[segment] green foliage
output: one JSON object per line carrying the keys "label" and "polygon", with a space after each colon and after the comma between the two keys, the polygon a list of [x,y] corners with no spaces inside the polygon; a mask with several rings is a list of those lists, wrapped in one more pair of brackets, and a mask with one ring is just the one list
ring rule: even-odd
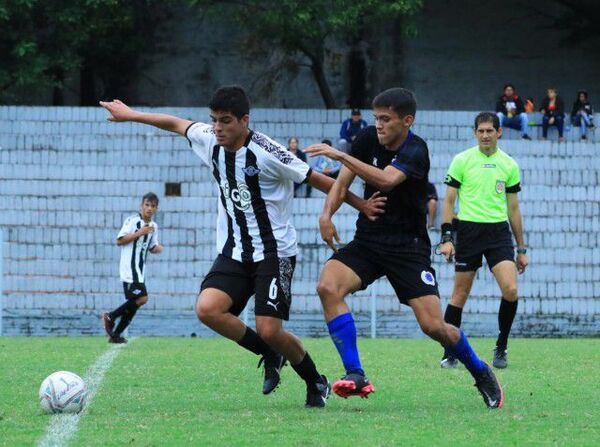
{"label": "green foliage", "polygon": [[119,76],[132,71],[140,51],[148,42],[149,26],[144,26],[152,15],[147,12],[155,1],[151,0],[88,0],[82,1],[60,0],[0,0],[0,100],[7,101],[15,97],[15,89],[41,91],[50,87],[63,87],[66,76],[84,67],[94,71],[95,75],[110,82],[110,77]]}

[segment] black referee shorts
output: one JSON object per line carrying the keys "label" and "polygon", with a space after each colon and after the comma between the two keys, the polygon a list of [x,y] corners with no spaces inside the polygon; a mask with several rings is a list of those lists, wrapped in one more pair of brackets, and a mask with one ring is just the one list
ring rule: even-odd
{"label": "black referee shorts", "polygon": [[291,303],[291,284],[296,261],[295,256],[287,258],[271,257],[258,262],[240,262],[219,254],[211,269],[204,279],[201,285],[201,291],[208,288],[214,288],[222,291],[229,295],[233,302],[229,312],[237,316],[242,312],[251,296],[255,294],[255,316],[269,316],[288,321]]}
{"label": "black referee shorts", "polygon": [[420,239],[417,239],[403,247],[394,248],[392,256],[387,246],[385,253],[375,245],[361,242],[354,240],[336,252],[331,258],[343,263],[355,272],[362,282],[361,290],[365,289],[376,280],[383,276],[387,278],[394,289],[399,300],[402,304],[409,305],[408,300],[429,295],[439,296],[435,271],[431,266],[431,246]]}
{"label": "black referee shorts", "polygon": [[482,265],[482,258],[485,257],[490,271],[496,265],[503,261],[510,261],[514,262],[514,248],[508,222],[492,223],[480,223],[464,221],[458,221],[456,228],[455,267],[455,272],[465,272],[478,270]]}

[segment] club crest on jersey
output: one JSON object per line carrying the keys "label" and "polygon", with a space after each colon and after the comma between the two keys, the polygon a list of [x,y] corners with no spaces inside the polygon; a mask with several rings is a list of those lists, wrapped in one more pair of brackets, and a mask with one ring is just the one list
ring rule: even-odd
{"label": "club crest on jersey", "polygon": [[255,166],[249,166],[247,167],[242,169],[244,173],[248,176],[254,176],[258,174],[261,170]]}
{"label": "club crest on jersey", "polygon": [[498,180],[496,182],[496,188],[495,188],[497,193],[501,194],[505,193],[506,185],[506,184],[504,181]]}
{"label": "club crest on jersey", "polygon": [[422,271],[421,276],[422,281],[426,284],[431,286],[435,286],[435,279],[434,275],[430,272],[426,271]]}

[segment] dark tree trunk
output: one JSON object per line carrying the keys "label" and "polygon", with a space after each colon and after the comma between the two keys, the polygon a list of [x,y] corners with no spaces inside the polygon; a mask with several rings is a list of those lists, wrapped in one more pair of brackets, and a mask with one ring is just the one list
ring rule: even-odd
{"label": "dark tree trunk", "polygon": [[367,90],[367,67],[364,55],[360,48],[355,47],[351,51],[348,60],[349,88],[349,93],[347,103],[350,108],[364,108],[366,104]]}
{"label": "dark tree trunk", "polygon": [[317,58],[309,56],[311,63],[311,70],[316,81],[323,100],[327,109],[333,109],[337,107],[336,103],[331,91],[325,75],[322,59]]}

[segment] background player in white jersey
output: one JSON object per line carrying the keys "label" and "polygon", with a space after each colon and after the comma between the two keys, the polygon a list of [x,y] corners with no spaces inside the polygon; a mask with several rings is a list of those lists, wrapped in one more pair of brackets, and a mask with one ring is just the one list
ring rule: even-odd
{"label": "background player in white jersey", "polygon": [[[148,301],[148,295],[145,284],[146,263],[148,252],[155,254],[163,252],[163,246],[159,244],[158,237],[157,225],[152,219],[158,208],[159,198],[153,193],[148,193],[143,196],[139,213],[128,217],[125,221],[117,236],[116,244],[121,246],[120,275],[123,285],[126,302],[111,312],[103,313],[102,318],[110,343],[126,343],[126,339],[121,335],[133,319],[138,309]],[[120,318],[119,323],[115,329],[115,321]]]}
{"label": "background player in white jersey", "polygon": [[[288,320],[291,301],[291,284],[297,250],[296,232],[290,220],[291,203],[295,183],[307,182],[318,189],[326,192],[334,183],[332,179],[311,170],[309,166],[265,135],[251,131],[248,127],[250,106],[245,92],[241,87],[231,86],[217,89],[210,102],[212,124],[197,123],[169,115],[136,112],[119,101],[99,103],[110,112],[112,121],[132,121],[151,125],[186,136],[193,150],[210,169],[219,188],[217,235],[218,256],[202,284],[196,307],[197,315],[202,322],[220,334],[236,342],[249,351],[262,356],[265,366],[264,395],[272,392],[280,382],[280,370],[287,359],[307,386],[306,407],[323,407],[331,386],[326,378],[317,371],[315,364],[297,337],[283,328],[282,320]],[[379,198],[364,200],[353,195],[348,198],[349,203],[373,218],[379,214],[384,201]],[[257,333],[243,323],[238,316],[254,294]]]}

